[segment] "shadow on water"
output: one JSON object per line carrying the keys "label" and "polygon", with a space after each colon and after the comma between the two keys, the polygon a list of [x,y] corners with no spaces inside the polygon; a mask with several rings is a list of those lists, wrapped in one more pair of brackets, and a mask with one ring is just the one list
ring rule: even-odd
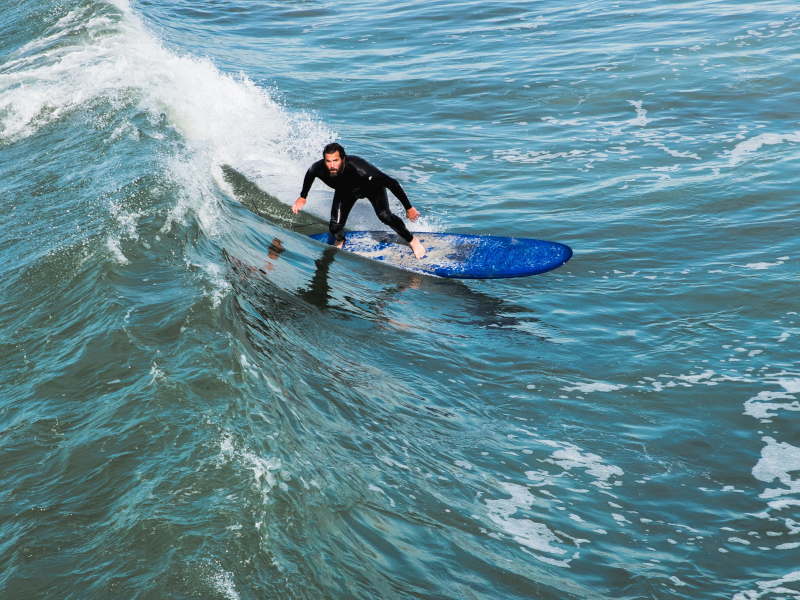
{"label": "shadow on water", "polygon": [[308,235],[327,232],[328,228],[328,222],[308,212],[302,212],[295,215],[287,205],[274,196],[261,189],[244,175],[229,165],[222,165],[222,170],[226,181],[230,184],[237,199],[248,209],[255,214],[268,221],[285,229]]}

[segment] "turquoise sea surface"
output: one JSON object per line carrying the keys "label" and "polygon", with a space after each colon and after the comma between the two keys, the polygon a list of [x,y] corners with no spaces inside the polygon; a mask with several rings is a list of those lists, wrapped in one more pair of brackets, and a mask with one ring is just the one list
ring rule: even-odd
{"label": "turquoise sea surface", "polygon": [[[0,598],[15,599],[663,599],[800,600],[800,202],[800,5],[783,1],[488,1],[4,0],[0,19]],[[413,230],[533,237],[566,243],[576,251],[569,263],[547,274],[510,280],[455,281],[411,274],[327,248],[306,236],[326,223],[332,192],[316,181],[305,214],[290,216],[306,169],[333,139],[398,178],[422,216]],[[384,229],[363,201],[348,222],[353,229]]]}

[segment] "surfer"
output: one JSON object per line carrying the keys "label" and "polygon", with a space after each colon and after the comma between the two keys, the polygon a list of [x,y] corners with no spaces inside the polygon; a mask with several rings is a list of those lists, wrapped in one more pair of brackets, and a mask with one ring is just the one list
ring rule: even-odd
{"label": "surfer", "polygon": [[292,212],[297,215],[306,204],[308,193],[315,178],[319,178],[327,185],[335,190],[332,204],[329,230],[337,247],[341,248],[345,242],[344,228],[350,212],[357,200],[361,198],[368,198],[380,221],[389,226],[409,244],[417,259],[423,258],[426,251],[420,242],[407,228],[401,218],[391,212],[388,204],[387,187],[400,200],[410,220],[415,221],[421,214],[411,204],[405,192],[397,180],[387,175],[365,160],[355,155],[347,156],[343,147],[337,143],[329,143],[323,150],[323,159],[312,164],[305,175],[301,193],[292,206]]}

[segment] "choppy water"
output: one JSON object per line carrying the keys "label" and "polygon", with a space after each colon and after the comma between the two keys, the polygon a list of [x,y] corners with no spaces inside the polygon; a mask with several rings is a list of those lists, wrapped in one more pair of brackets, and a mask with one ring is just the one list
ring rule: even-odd
{"label": "choppy water", "polygon": [[[800,405],[797,172],[800,164],[800,13],[794,2],[597,2],[322,2],[30,0],[0,10],[0,294],[0,595],[4,598],[722,598],[760,600],[800,598]],[[424,217],[416,229],[521,235],[567,242],[576,256],[558,271],[526,279],[458,283],[420,277],[326,250],[303,235],[305,225],[275,220],[274,210],[295,200],[305,168],[333,138],[399,178]],[[317,181],[309,207],[324,219],[330,196]],[[379,226],[363,207],[350,224]]]}

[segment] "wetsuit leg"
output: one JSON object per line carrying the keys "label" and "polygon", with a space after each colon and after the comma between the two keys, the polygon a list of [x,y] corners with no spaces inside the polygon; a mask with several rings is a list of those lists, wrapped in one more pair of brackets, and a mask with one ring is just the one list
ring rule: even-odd
{"label": "wetsuit leg", "polygon": [[386,188],[382,188],[368,197],[380,221],[392,228],[395,232],[407,242],[412,240],[413,234],[409,232],[402,219],[390,211]]}
{"label": "wetsuit leg", "polygon": [[331,235],[336,243],[344,241],[345,237],[344,232],[344,227],[351,211],[357,199],[351,195],[336,191],[332,202],[329,229]]}

